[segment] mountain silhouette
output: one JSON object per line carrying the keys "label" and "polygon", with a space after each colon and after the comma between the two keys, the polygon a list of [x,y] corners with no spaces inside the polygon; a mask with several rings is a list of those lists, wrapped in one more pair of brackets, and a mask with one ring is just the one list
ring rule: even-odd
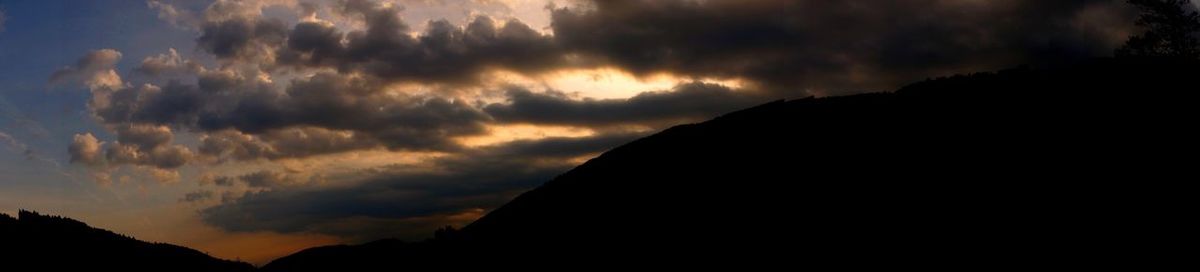
{"label": "mountain silhouette", "polygon": [[1184,167],[1176,152],[1193,140],[1186,131],[1196,116],[1195,75],[1200,74],[1200,62],[1175,59],[1127,58],[1093,60],[1051,67],[1030,67],[928,80],[892,92],[779,101],[732,113],[703,123],[678,126],[615,148],[520,196],[460,230],[444,229],[431,240],[410,243],[386,240],[355,246],[318,247],[276,260],[261,268],[265,271],[388,271],[446,269],[554,268],[568,270],[595,268],[728,268],[761,270],[794,267],[848,269],[901,267],[934,269],[1104,266],[1112,269],[1137,254],[1126,251],[1135,242],[1125,239],[1133,218],[1151,218],[1157,211],[1138,208],[1159,203],[1143,185],[1170,179]]}
{"label": "mountain silhouette", "polygon": [[220,272],[254,271],[255,267],[250,264],[217,259],[195,250],[169,244],[144,242],[105,230],[93,228],[79,221],[61,217],[43,215],[28,211],[20,211],[17,219],[5,214],[0,214],[0,271],[106,271],[139,272],[143,271]]}

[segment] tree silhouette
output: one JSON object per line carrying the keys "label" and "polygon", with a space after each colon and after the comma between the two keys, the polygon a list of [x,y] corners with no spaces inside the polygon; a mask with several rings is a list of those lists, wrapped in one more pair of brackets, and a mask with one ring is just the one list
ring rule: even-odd
{"label": "tree silhouette", "polygon": [[1129,4],[1138,8],[1141,13],[1136,24],[1147,29],[1143,34],[1131,36],[1123,47],[1117,50],[1116,55],[1120,57],[1140,56],[1145,57],[1176,57],[1194,59],[1200,57],[1200,41],[1197,40],[1196,33],[1200,31],[1200,15],[1188,0],[1128,0]]}

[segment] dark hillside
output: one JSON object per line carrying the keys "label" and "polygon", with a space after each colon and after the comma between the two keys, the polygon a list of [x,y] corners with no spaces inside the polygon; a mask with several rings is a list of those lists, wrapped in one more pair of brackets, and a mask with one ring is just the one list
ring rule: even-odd
{"label": "dark hillside", "polygon": [[217,259],[195,250],[167,244],[145,242],[105,230],[93,228],[81,222],[61,217],[41,215],[33,212],[21,211],[16,219],[0,213],[0,267],[2,271],[143,271],[220,272],[253,271],[254,267],[245,263]]}

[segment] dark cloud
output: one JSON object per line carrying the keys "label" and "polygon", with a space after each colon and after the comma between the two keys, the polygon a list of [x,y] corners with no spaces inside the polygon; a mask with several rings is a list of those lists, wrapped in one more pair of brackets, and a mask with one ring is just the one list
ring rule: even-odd
{"label": "dark cloud", "polygon": [[[439,96],[407,95],[385,92],[383,84],[377,80],[334,73],[322,73],[292,81],[285,90],[275,91],[270,84],[229,71],[205,71],[200,74],[196,86],[173,81],[163,87],[145,85],[95,93],[91,103],[92,111],[103,123],[126,128],[136,124],[180,127],[213,134],[212,141],[205,153],[217,155],[232,151],[236,158],[278,158],[282,156],[305,156],[376,147],[418,150],[451,150],[459,147],[451,138],[485,133],[484,124],[491,119],[480,110],[462,100]],[[254,135],[249,140],[222,134],[231,131]]]}
{"label": "dark cloud", "polygon": [[151,166],[162,169],[175,169],[183,166],[193,159],[193,151],[182,145],[170,145],[174,140],[174,135],[170,128],[165,126],[149,125],[121,125],[114,129],[117,137],[117,141],[108,145],[105,155],[109,163],[120,164],[129,164]]}
{"label": "dark cloud", "polygon": [[[401,238],[417,239],[429,234],[434,228],[454,222],[465,223],[475,217],[453,221],[454,215],[473,212],[494,208],[522,191],[542,183],[573,166],[571,162],[563,159],[598,153],[638,136],[634,134],[618,134],[579,138],[551,138],[534,141],[524,141],[474,150],[435,160],[431,169],[414,171],[411,166],[388,167],[367,172],[360,182],[353,186],[323,187],[302,186],[251,193],[239,199],[204,210],[200,213],[206,222],[230,231],[316,232],[369,239],[401,235],[415,235]],[[382,222],[389,226],[402,226],[406,229],[378,229],[348,222]]]}
{"label": "dark cloud", "polygon": [[492,68],[500,68],[525,72],[536,72],[557,69],[565,63],[566,58],[557,50],[552,36],[544,35],[515,19],[499,24],[488,16],[477,16],[465,27],[456,26],[444,20],[430,21],[422,34],[415,36],[408,34],[409,28],[399,17],[397,8],[387,7],[366,1],[346,1],[340,8],[344,14],[363,19],[367,26],[366,30],[341,33],[328,24],[313,22],[300,23],[291,30],[287,44],[278,54],[280,64],[310,67],[332,67],[347,71],[362,71],[390,81],[408,81],[434,83],[468,83],[477,81],[480,73]]}
{"label": "dark cloud", "polygon": [[484,110],[498,120],[502,122],[571,125],[604,126],[636,124],[650,124],[658,126],[708,119],[738,109],[771,101],[759,94],[747,91],[736,91],[720,85],[700,83],[681,84],[671,91],[646,92],[627,99],[574,99],[561,92],[549,91],[542,93],[536,93],[520,88],[512,88],[507,92],[509,103],[488,105]]}
{"label": "dark cloud", "polygon": [[437,96],[414,96],[383,92],[383,86],[374,80],[331,73],[321,73],[312,77],[293,81],[284,94],[278,94],[266,92],[244,97],[230,103],[233,107],[225,110],[204,113],[198,116],[197,127],[207,131],[231,129],[254,134],[259,134],[274,130],[305,126],[362,133],[357,137],[367,137],[389,148],[398,149],[433,150],[454,149],[457,145],[450,139],[457,136],[475,135],[486,132],[483,125],[490,117],[473,106],[458,100]]}
{"label": "dark cloud", "polygon": [[1002,1],[956,1],[922,0],[885,1],[752,0],[613,0],[592,2],[591,6],[553,9],[552,15],[555,40],[566,50],[593,57],[640,74],[667,72],[685,75],[748,78],[774,88],[802,91],[809,88],[855,91],[865,89],[884,90],[925,77],[1000,68],[1024,63],[1109,55],[1125,35],[1113,33],[1114,29],[1126,29],[1131,21],[1127,12],[1107,13],[1120,18],[1100,20],[1087,16],[1099,10],[1125,9],[1119,1],[1101,0],[1047,1],[1024,0]]}
{"label": "dark cloud", "polygon": [[281,62],[288,64],[304,64],[312,66],[339,66],[339,58],[343,57],[344,51],[341,42],[343,35],[336,27],[331,24],[319,22],[302,22],[293,27],[289,34],[287,46],[281,54]]}
{"label": "dark cloud", "polygon": [[214,22],[205,22],[201,27],[202,34],[197,40],[198,47],[220,58],[228,59],[248,56],[252,54],[259,54],[264,51],[255,50],[261,48],[268,49],[278,47],[287,39],[287,27],[281,20],[238,17],[226,20]]}
{"label": "dark cloud", "polygon": [[253,88],[262,86],[256,86],[255,82],[247,79],[239,73],[228,70],[218,70],[216,71],[202,71],[197,74],[197,86],[206,93],[215,94],[225,92],[231,92],[248,87],[252,88],[249,92],[254,92]]}
{"label": "dark cloud", "polygon": [[121,88],[110,93],[94,93],[91,104],[94,113],[102,122],[119,125],[130,124],[176,125],[194,123],[202,108],[220,98],[207,96],[194,86],[181,83],[177,81],[172,81],[163,87],[146,84],[141,86]]}
{"label": "dark cloud", "polygon": [[346,71],[365,72],[385,80],[434,83],[473,83],[482,71],[495,68],[534,74],[559,69],[613,65],[641,75],[665,73],[696,77],[740,78],[750,80],[768,89],[801,92],[846,92],[889,89],[925,77],[1000,68],[1031,62],[1050,62],[1108,55],[1127,36],[1133,17],[1121,2],[1104,0],[1040,1],[953,1],[927,0],[879,1],[707,0],[635,0],[589,1],[587,5],[551,9],[553,35],[543,35],[517,20],[499,24],[482,15],[461,28],[443,20],[431,20],[421,34],[412,36],[409,28],[399,17],[399,8],[358,0],[341,2],[335,9],[347,17],[364,21],[366,29],[344,33],[324,22],[301,22],[287,33],[287,43],[277,51],[279,65],[302,67],[328,67]]}
{"label": "dark cloud", "polygon": [[257,135],[246,134],[235,130],[225,130],[207,134],[201,140],[201,144],[198,150],[202,154],[221,159],[247,160],[264,159],[299,158],[311,156],[374,148],[382,145],[379,141],[363,134],[350,131],[335,131],[314,127],[303,127],[274,130]]}

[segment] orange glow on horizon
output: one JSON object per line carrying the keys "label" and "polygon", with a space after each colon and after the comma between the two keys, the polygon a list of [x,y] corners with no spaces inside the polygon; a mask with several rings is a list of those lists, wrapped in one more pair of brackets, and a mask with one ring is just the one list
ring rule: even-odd
{"label": "orange glow on horizon", "polygon": [[229,233],[216,230],[212,230],[220,235],[209,235],[206,239],[194,241],[187,243],[181,243],[215,257],[224,259],[245,261],[255,265],[261,266],[277,258],[298,252],[307,248],[339,244],[344,243],[340,239],[329,235],[313,234],[282,234],[270,232],[240,233]]}
{"label": "orange glow on horizon", "polygon": [[586,69],[569,69],[550,72],[536,76],[529,76],[507,71],[494,71],[487,77],[497,83],[515,84],[522,86],[537,86],[559,91],[568,91],[579,98],[606,99],[622,99],[632,97],[644,92],[670,90],[680,84],[694,82],[701,82],[721,85],[735,89],[744,87],[745,83],[740,79],[691,78],[681,77],[667,73],[659,73],[647,75],[636,75],[617,68],[605,67]]}
{"label": "orange glow on horizon", "polygon": [[514,125],[488,125],[489,134],[485,135],[457,138],[458,142],[468,147],[480,147],[493,145],[520,140],[534,140],[555,137],[566,137],[570,138],[591,136],[596,134],[592,129],[566,126],[551,126],[520,124]]}

